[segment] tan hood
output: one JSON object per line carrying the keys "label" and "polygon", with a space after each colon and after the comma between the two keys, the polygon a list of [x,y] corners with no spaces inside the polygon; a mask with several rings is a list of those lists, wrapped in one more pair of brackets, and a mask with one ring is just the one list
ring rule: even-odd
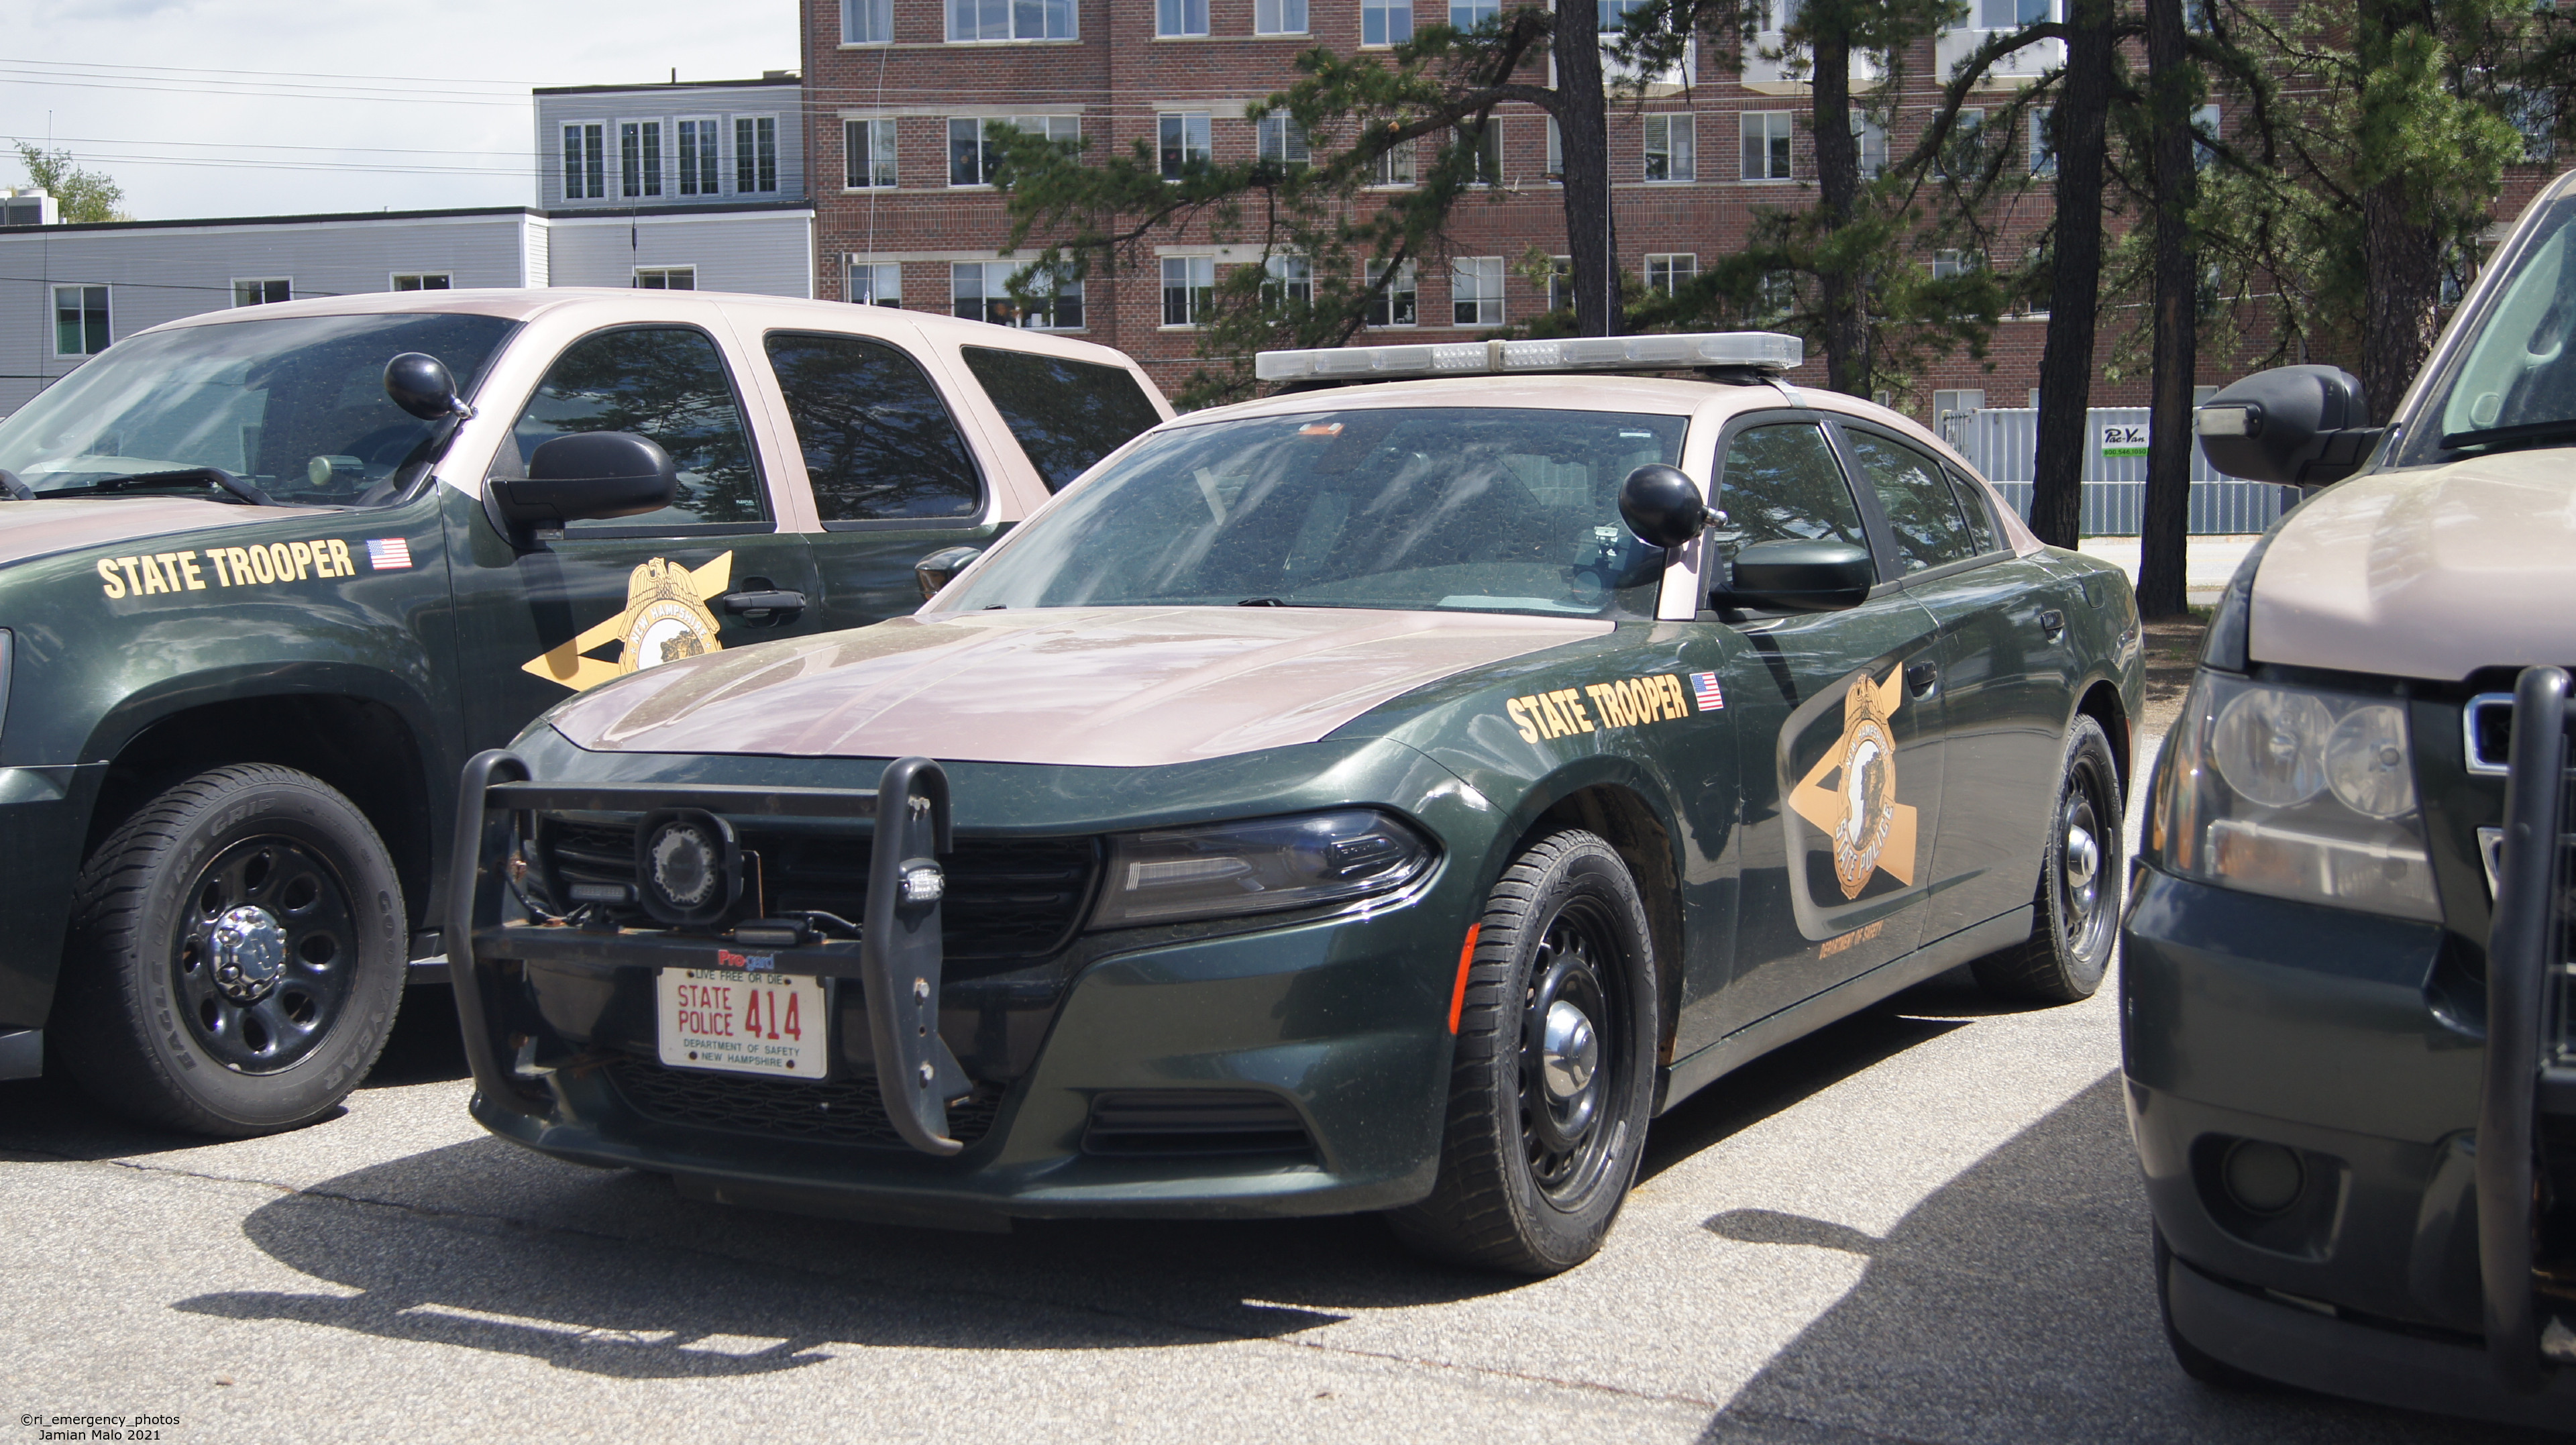
{"label": "tan hood", "polygon": [[2480,667],[2576,663],[2576,452],[2561,448],[2502,454],[2437,468],[2368,475],[2322,493],[2297,508],[2263,556],[2253,589],[2248,641],[2252,660],[2427,679],[2458,680]]}
{"label": "tan hood", "polygon": [[132,497],[0,502],[0,564],[94,547],[107,547],[123,541],[277,519],[276,510],[188,498]]}
{"label": "tan hood", "polygon": [[859,630],[724,652],[646,671],[568,702],[552,716],[553,725],[581,747],[624,751],[880,757],[920,754],[948,760],[1145,767],[1317,740],[1372,707],[1450,674],[1611,631],[1607,621],[1276,607],[1026,609],[908,617]]}

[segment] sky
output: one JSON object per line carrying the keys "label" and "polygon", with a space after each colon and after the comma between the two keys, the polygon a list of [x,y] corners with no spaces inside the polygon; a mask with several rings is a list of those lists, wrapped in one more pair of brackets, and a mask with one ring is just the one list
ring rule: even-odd
{"label": "sky", "polygon": [[0,0],[0,187],[26,183],[12,141],[71,151],[80,168],[107,172],[124,190],[122,209],[141,220],[535,204],[532,87],[669,81],[741,79],[800,65],[793,0],[758,0],[739,9],[692,0],[447,0],[432,4],[375,4],[360,0]]}

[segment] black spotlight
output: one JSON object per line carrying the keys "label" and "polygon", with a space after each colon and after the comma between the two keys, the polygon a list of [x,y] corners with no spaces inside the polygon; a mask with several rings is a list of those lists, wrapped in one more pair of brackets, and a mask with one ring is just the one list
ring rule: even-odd
{"label": "black spotlight", "polygon": [[636,870],[640,900],[647,915],[669,926],[703,926],[718,922],[733,908],[741,892],[741,852],[731,826],[720,817],[699,809],[663,810],[645,816],[637,832]]}

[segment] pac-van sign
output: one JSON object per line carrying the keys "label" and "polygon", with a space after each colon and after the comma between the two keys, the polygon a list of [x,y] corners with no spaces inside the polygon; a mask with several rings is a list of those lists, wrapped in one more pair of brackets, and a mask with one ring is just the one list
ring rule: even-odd
{"label": "pac-van sign", "polygon": [[2149,447],[2149,426],[2142,424],[2106,424],[2101,427],[2101,455],[2105,457],[2146,457]]}

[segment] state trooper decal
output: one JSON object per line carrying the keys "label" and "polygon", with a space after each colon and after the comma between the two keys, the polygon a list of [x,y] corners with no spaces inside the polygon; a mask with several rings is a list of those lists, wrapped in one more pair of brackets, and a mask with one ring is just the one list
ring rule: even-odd
{"label": "state trooper decal", "polygon": [[[717,619],[706,601],[729,590],[733,553],[729,551],[693,570],[660,558],[649,559],[630,574],[626,609],[522,666],[524,671],[579,691],[648,667],[721,649]],[[615,660],[585,655],[614,640],[621,644]]]}

